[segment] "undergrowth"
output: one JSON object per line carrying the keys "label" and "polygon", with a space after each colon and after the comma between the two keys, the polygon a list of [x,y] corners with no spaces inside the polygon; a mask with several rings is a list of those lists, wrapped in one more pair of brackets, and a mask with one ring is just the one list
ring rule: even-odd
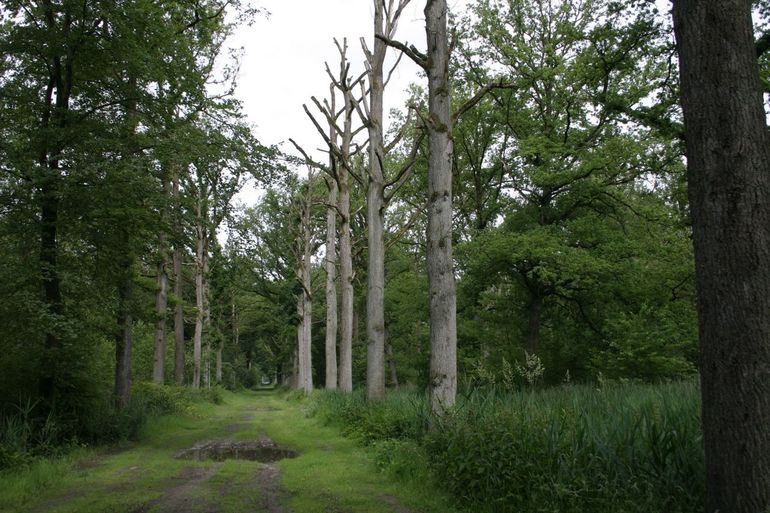
{"label": "undergrowth", "polygon": [[66,412],[49,412],[44,416],[38,414],[38,403],[31,400],[22,401],[0,412],[0,471],[30,465],[41,458],[59,457],[75,448],[91,445],[106,444],[135,439],[142,428],[150,418],[169,413],[192,413],[195,403],[204,401],[218,404],[222,402],[222,391],[218,388],[195,391],[189,388],[172,386],[161,386],[150,383],[139,383],[134,386],[131,400],[125,408],[118,410],[111,398],[95,399],[91,405],[87,415],[75,416]]}
{"label": "undergrowth", "polygon": [[306,408],[307,414],[340,427],[345,434],[374,447],[375,460],[382,469],[405,479],[423,478],[427,466],[434,479],[474,511],[561,512],[695,513],[703,510],[705,476],[697,384],[691,382],[654,385],[565,386],[560,388],[503,393],[492,390],[473,390],[459,396],[457,406],[442,419],[431,419],[427,396],[412,390],[392,391],[381,403],[367,403],[361,391],[350,394],[323,392],[313,395]]}

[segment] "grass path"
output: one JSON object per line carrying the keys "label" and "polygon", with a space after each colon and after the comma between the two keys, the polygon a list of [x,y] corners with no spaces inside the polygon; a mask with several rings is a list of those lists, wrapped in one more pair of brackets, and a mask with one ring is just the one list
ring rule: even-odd
{"label": "grass path", "polygon": [[[236,394],[226,393],[222,405],[199,405],[195,416],[168,416],[152,421],[145,430],[140,442],[107,451],[80,451],[62,460],[39,463],[21,473],[0,475],[0,512],[64,513],[177,513],[214,512],[319,513],[325,512],[354,513],[450,513],[454,511],[449,500],[426,483],[395,482],[377,469],[368,450],[339,435],[336,429],[320,425],[316,420],[305,418],[298,402],[287,401],[270,392],[249,392]],[[236,459],[217,461],[176,459],[175,454],[200,442],[213,441],[263,441],[267,438],[300,452],[298,457],[269,463]]]}

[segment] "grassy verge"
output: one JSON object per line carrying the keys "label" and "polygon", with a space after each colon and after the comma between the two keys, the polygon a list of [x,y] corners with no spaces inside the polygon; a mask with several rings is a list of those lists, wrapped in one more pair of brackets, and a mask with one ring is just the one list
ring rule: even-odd
{"label": "grassy verge", "polygon": [[393,392],[380,404],[368,405],[361,394],[320,393],[313,400],[308,413],[340,428],[352,438],[375,447],[380,466],[409,481],[424,472],[425,465],[431,467],[433,479],[473,511],[508,511],[520,513],[540,511],[642,512],[693,513],[702,511],[704,472],[697,386],[691,382],[659,385],[616,385],[605,387],[571,386],[547,390],[500,394],[493,391],[476,391],[460,396],[457,408],[430,431],[427,397],[413,391]]}

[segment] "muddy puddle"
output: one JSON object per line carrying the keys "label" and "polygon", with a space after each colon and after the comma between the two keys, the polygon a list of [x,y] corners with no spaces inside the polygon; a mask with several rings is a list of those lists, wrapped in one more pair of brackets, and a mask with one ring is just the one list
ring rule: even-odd
{"label": "muddy puddle", "polygon": [[178,459],[205,460],[223,461],[229,459],[237,459],[257,461],[265,463],[275,462],[282,459],[298,457],[299,453],[292,449],[275,444],[272,440],[236,442],[232,441],[209,441],[199,443],[188,449],[181,451],[174,456]]}

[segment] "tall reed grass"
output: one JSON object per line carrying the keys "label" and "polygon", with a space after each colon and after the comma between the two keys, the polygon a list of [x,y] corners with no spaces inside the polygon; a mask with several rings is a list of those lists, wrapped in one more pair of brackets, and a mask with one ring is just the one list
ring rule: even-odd
{"label": "tall reed grass", "polygon": [[[347,394],[325,392],[313,396],[307,412],[341,427],[345,433],[377,448],[378,461],[386,466],[404,467],[404,458],[415,458],[403,449],[411,446],[426,459],[421,463],[430,469],[435,479],[475,511],[526,512],[702,512],[705,476],[699,412],[699,392],[695,382],[650,385],[629,384],[603,386],[573,385],[543,390],[528,390],[510,393],[493,390],[469,390],[459,396],[457,407],[442,419],[431,419],[427,396],[414,390],[392,391],[383,402],[367,404],[362,393]],[[407,476],[416,472],[412,460],[409,472],[395,472]]]}

